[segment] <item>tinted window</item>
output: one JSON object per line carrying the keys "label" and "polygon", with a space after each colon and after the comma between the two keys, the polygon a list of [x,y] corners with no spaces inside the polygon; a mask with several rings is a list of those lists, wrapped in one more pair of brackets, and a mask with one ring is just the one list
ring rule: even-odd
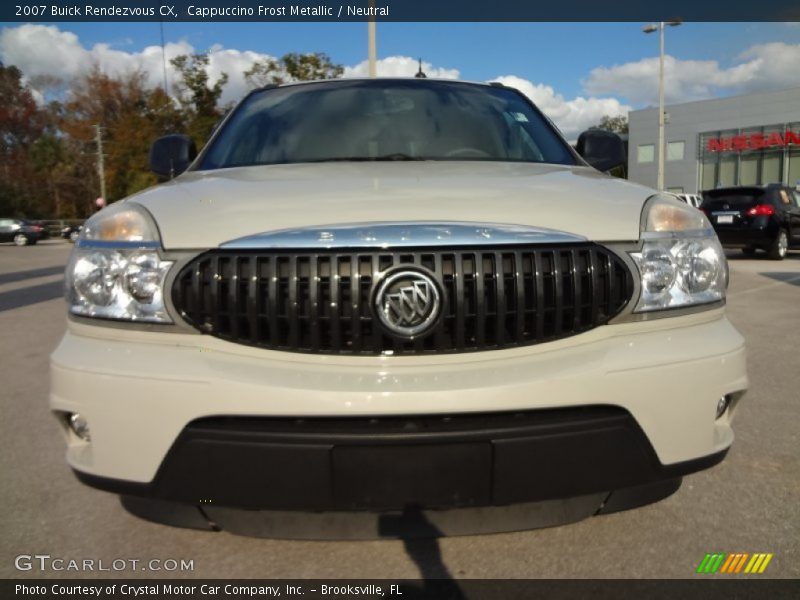
{"label": "tinted window", "polygon": [[513,90],[468,84],[410,80],[374,80],[307,84],[267,90],[254,94],[238,107],[203,157],[199,168],[208,169],[237,166],[350,160],[458,160],[515,161],[577,164],[567,145],[525,98]]}
{"label": "tinted window", "polygon": [[743,188],[741,189],[715,190],[704,192],[704,197],[703,208],[708,208],[713,210],[723,208],[726,204],[732,210],[738,210],[749,207],[760,202],[764,199],[765,193],[764,189],[754,188]]}

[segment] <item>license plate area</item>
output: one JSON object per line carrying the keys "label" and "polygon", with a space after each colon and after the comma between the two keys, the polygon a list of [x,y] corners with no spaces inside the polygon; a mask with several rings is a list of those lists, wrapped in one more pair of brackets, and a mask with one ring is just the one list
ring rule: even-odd
{"label": "license plate area", "polygon": [[734,215],[717,215],[716,218],[716,223],[719,224],[733,224],[734,220]]}
{"label": "license plate area", "polygon": [[403,505],[446,506],[469,506],[489,504],[491,500],[492,445],[488,443],[457,443],[430,445],[426,444],[358,446],[335,446],[332,452],[334,495],[336,503],[343,508],[358,509],[378,509]]}

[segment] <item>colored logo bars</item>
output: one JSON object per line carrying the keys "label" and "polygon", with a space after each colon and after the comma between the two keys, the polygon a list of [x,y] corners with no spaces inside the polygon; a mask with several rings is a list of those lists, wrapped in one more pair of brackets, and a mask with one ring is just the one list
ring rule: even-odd
{"label": "colored logo bars", "polygon": [[721,573],[726,574],[736,574],[740,573],[749,574],[762,574],[773,557],[773,553],[756,553],[752,554],[744,553],[715,553],[713,554],[706,554],[697,569],[696,573],[709,574]]}

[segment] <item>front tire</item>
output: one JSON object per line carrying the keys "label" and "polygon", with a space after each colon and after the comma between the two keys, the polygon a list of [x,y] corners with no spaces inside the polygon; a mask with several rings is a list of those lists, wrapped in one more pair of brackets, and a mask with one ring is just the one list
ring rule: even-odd
{"label": "front tire", "polygon": [[30,244],[30,240],[26,235],[22,234],[16,234],[13,239],[15,246],[25,246]]}
{"label": "front tire", "polygon": [[783,260],[787,254],[788,248],[788,237],[785,230],[781,229],[768,250],[768,255],[771,260]]}

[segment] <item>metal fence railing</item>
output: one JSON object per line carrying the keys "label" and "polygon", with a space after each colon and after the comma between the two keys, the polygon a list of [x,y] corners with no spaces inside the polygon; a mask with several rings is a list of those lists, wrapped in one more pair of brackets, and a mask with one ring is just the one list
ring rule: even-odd
{"label": "metal fence railing", "polygon": [[62,228],[72,225],[80,225],[84,223],[85,219],[45,219],[36,221],[44,227],[45,227],[51,237],[60,237]]}

